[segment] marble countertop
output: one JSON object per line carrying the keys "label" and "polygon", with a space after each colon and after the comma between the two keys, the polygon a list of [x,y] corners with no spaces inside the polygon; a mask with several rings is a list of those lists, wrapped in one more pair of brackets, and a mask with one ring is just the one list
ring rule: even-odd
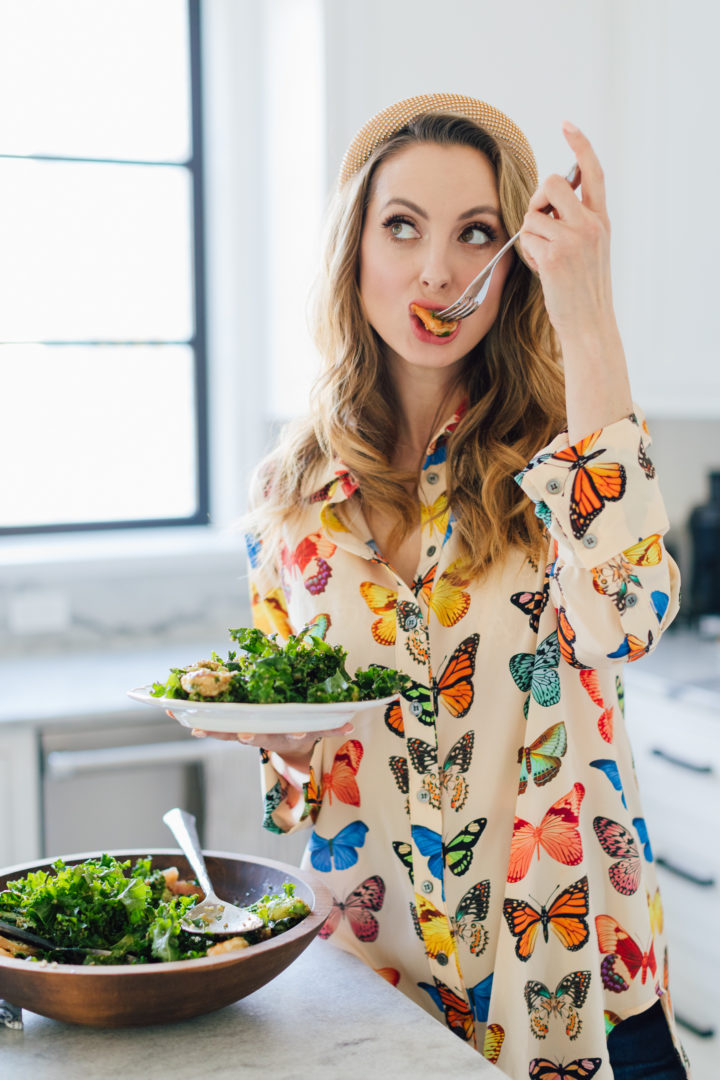
{"label": "marble countertop", "polygon": [[0,1058],[3,1075],[18,1080],[69,1080],[78,1076],[108,1080],[196,1080],[197,1076],[226,1080],[247,1073],[292,1080],[338,1080],[365,1080],[369,1076],[417,1079],[430,1071],[459,1080],[482,1077],[500,1080],[506,1075],[356,958],[316,939],[292,965],[264,987],[240,1001],[214,1013],[174,1025],[111,1030],[70,1025],[23,1011],[24,1030],[0,1027]]}

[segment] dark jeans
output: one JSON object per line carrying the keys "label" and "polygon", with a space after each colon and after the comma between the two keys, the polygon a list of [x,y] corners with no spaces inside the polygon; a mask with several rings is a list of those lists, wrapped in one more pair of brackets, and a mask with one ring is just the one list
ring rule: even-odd
{"label": "dark jeans", "polygon": [[658,1001],[649,1009],[623,1021],[614,1028],[608,1038],[608,1049],[615,1080],[686,1080],[686,1071],[674,1047],[660,1002]]}

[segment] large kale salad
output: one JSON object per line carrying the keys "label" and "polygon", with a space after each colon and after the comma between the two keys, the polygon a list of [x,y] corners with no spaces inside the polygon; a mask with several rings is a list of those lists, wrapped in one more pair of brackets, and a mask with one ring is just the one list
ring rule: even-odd
{"label": "large kale salad", "polygon": [[310,625],[281,645],[274,635],[269,636],[254,628],[231,629],[229,633],[239,650],[230,651],[226,660],[213,652],[210,660],[171,670],[169,678],[163,683],[155,682],[151,693],[155,697],[224,702],[268,704],[283,703],[324,703],[373,700],[389,697],[402,691],[410,681],[408,677],[393,669],[377,665],[357,669],[352,677],[346,668],[347,651],[340,645],[332,646],[323,640],[321,627]]}
{"label": "large kale salad", "polygon": [[[72,866],[59,859],[52,864],[52,870],[37,870],[20,879],[10,881],[0,895],[0,920],[19,928],[30,930],[64,949],[78,950],[77,956],[61,951],[46,950],[16,942],[15,955],[27,957],[29,961],[44,960],[90,964],[146,964],[204,957],[223,940],[209,934],[195,935],[180,928],[186,912],[190,919],[197,895],[183,895],[173,891],[177,886],[177,870],[153,869],[150,856],[121,862],[107,853]],[[294,896],[295,885],[286,881],[279,895],[265,896],[247,907],[263,919],[263,926],[232,940],[236,948],[254,944],[284,931],[303,919],[310,910],[303,900]],[[104,955],[82,953],[87,949],[103,950]]]}

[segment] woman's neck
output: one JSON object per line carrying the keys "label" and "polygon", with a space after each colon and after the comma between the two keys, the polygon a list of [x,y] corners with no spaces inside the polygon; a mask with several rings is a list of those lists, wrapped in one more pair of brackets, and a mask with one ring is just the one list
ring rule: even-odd
{"label": "woman's neck", "polygon": [[409,370],[405,363],[391,364],[391,372],[399,409],[397,437],[393,463],[400,468],[416,469],[422,462],[429,442],[440,424],[450,417],[465,398],[465,390],[456,370],[416,369]]}

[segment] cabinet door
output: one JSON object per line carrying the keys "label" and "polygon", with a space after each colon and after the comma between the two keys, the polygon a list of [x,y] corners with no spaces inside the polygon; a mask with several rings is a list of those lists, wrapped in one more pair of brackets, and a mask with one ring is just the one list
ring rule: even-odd
{"label": "cabinet door", "polygon": [[7,866],[37,859],[40,855],[39,783],[36,733],[32,730],[3,726],[0,730],[0,820],[2,824],[0,831],[0,866]]}

